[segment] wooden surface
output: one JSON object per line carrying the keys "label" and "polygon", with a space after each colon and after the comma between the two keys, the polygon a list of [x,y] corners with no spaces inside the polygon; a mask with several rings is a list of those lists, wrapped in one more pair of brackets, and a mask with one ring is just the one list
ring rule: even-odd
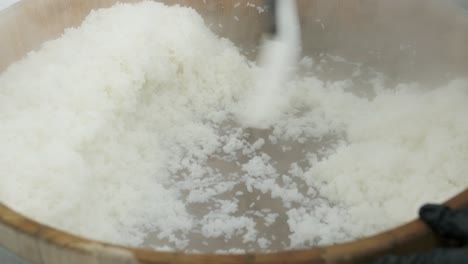
{"label": "wooden surface", "polygon": [[[0,205],[0,245],[15,253],[19,256],[34,263],[54,264],[62,263],[79,264],[83,263],[108,264],[158,263],[203,264],[253,263],[264,264],[270,263],[274,264],[285,263],[297,264],[342,263],[364,263],[377,257],[388,253],[401,254],[406,254],[430,248],[437,244],[437,241],[428,228],[421,220],[415,220],[398,228],[378,235],[352,242],[327,247],[323,247],[304,250],[273,253],[236,255],[217,255],[199,254],[165,253],[148,250],[122,247],[90,240],[71,235],[28,219],[15,212],[4,205]],[[446,203],[453,208],[468,208],[468,189]]]}
{"label": "wooden surface", "polygon": [[[399,41],[408,40],[426,57],[414,58],[413,62],[427,71],[432,68],[426,65],[431,63],[446,69],[468,74],[466,66],[467,56],[464,45],[468,42],[468,29],[462,16],[451,20],[452,14],[444,16],[443,12],[449,12],[449,8],[433,11],[427,4],[435,1],[426,1],[419,10],[411,9],[409,5],[422,2],[418,0],[412,1],[391,1],[402,5],[388,6],[389,1],[351,0],[347,1],[331,0],[301,0],[301,22],[305,33],[304,48],[308,54],[331,51],[359,58],[376,65],[382,64],[381,68],[402,76],[408,72],[416,76],[416,68],[411,68],[405,54],[399,51]],[[355,242],[307,250],[283,252],[271,254],[219,255],[164,253],[123,247],[77,237],[33,221],[18,214],[4,205],[0,205],[0,245],[33,263],[56,264],[89,264],[178,263],[204,264],[243,263],[309,263],[363,263],[380,255],[391,253],[408,253],[429,248],[438,243],[424,223],[417,220],[393,230]],[[19,5],[0,13],[0,71],[32,50],[38,48],[42,42],[59,36],[66,27],[77,26],[92,8],[111,6],[117,0],[23,0]],[[217,33],[229,38],[246,49],[253,48],[268,26],[268,17],[264,14],[259,16],[255,9],[237,9],[233,7],[237,1],[208,1],[208,6],[201,1],[187,1],[167,0],[168,3],[179,3],[193,6],[211,23],[222,23],[224,28]],[[468,189],[447,203],[451,206],[468,208]],[[403,25],[389,20],[392,16],[407,20],[419,19],[411,26],[398,30]],[[380,62],[375,56],[365,56],[368,49],[380,48],[381,56],[388,59]],[[433,43],[425,43],[433,36],[430,30],[442,34],[446,39],[442,42],[434,37]],[[422,30],[428,13],[438,19],[425,22],[433,28]],[[231,18],[235,15],[241,18],[241,25]],[[392,39],[382,37],[389,33],[394,34]],[[432,57],[426,55],[441,51]],[[241,0],[244,6],[248,1]],[[417,12],[419,16],[413,17]]]}
{"label": "wooden surface", "polygon": [[18,257],[18,256],[9,251],[5,249],[0,246],[0,263],[5,264],[31,264],[31,262],[30,262]]}
{"label": "wooden surface", "polygon": [[[438,1],[433,0],[298,0],[303,34],[303,47],[305,55],[315,55],[328,52],[372,66],[388,75],[404,80],[431,81],[449,73],[468,76],[468,53],[466,47],[468,40],[468,11],[456,5],[459,1],[455,0]],[[1,38],[0,61],[0,71],[29,51],[35,49],[44,41],[59,36],[66,27],[77,26],[92,8],[108,7],[118,0],[24,0],[14,8],[0,13],[0,34]],[[258,14],[256,8],[245,6],[249,2],[261,6],[264,0],[161,0],[166,3],[192,6],[204,17],[213,30],[222,36],[227,37],[247,52],[255,52],[255,48],[264,32],[270,27],[271,20],[266,13]],[[119,2],[138,2],[138,0],[122,0]]]}

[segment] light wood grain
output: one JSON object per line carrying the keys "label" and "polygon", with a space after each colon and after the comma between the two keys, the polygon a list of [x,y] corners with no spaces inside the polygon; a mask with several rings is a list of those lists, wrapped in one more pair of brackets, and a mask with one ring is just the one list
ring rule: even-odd
{"label": "light wood grain", "polygon": [[[271,264],[288,263],[296,264],[303,263],[315,264],[322,263],[363,263],[383,254],[394,253],[405,254],[432,247],[438,243],[426,225],[418,219],[393,230],[388,231],[378,235],[352,242],[338,245],[307,250],[262,254],[232,255],[188,254],[178,253],[164,253],[141,249],[123,247],[77,237],[33,221],[22,216],[5,206],[0,204],[0,245],[35,263],[45,263],[49,264],[62,263],[85,263],[108,264],[112,263],[123,264],[150,263],[211,264],[246,263]],[[448,205],[454,208],[468,208],[468,189],[448,201]]]}
{"label": "light wood grain", "polygon": [[[304,51],[310,55],[325,52],[331,52],[365,62],[397,76],[423,77],[442,69],[458,73],[468,77],[468,53],[465,46],[468,41],[468,25],[465,17],[448,5],[436,9],[437,1],[369,0],[300,0],[301,22],[304,34]],[[436,245],[437,241],[425,225],[417,220],[390,231],[372,237],[334,246],[298,251],[282,252],[271,254],[222,255],[167,253],[118,246],[74,236],[31,220],[0,204],[0,245],[34,263],[55,264],[91,264],[182,263],[192,264],[277,263],[362,263],[383,254],[394,253],[409,253]],[[20,4],[0,13],[0,71],[32,50],[38,48],[44,41],[58,37],[66,27],[78,26],[91,9],[111,6],[117,0],[23,0]],[[268,14],[259,14],[254,8],[244,8],[248,1],[208,0],[206,5],[203,1],[165,0],[168,4],[191,5],[204,16],[208,24],[222,23],[223,27],[212,27],[221,35],[229,38],[248,51],[255,48],[259,40],[268,27],[269,19]],[[468,208],[468,189],[447,203],[451,206]],[[407,54],[399,49],[402,41],[411,42],[419,53],[410,61]],[[381,50],[380,60],[367,52],[373,49]],[[241,2],[241,7],[235,8],[235,2]],[[233,16],[239,16],[240,22],[234,21]],[[261,0],[251,1],[260,4]]]}

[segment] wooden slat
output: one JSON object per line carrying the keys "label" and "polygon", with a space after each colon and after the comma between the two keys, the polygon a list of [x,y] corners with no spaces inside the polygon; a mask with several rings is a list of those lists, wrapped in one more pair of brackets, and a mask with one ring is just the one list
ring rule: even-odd
{"label": "wooden slat", "polygon": [[[468,41],[468,25],[464,16],[452,17],[457,13],[449,8],[430,8],[434,1],[413,0],[376,1],[362,0],[300,0],[301,21],[305,35],[305,49],[309,54],[331,51],[358,58],[374,64],[389,72],[400,74],[410,66],[397,44],[403,40],[414,40],[418,50],[422,55],[414,62],[423,68],[430,62],[440,62],[447,70],[452,69],[468,77],[468,54],[465,46]],[[217,264],[252,263],[309,263],[360,263],[388,253],[407,253],[432,247],[438,242],[425,225],[417,220],[398,228],[375,236],[344,244],[307,250],[283,252],[271,254],[221,255],[166,253],[123,247],[77,237],[33,221],[0,204],[0,245],[35,263],[53,264],[72,263],[110,264],[163,263]],[[65,27],[77,26],[92,8],[109,6],[118,0],[23,0],[19,5],[0,13],[0,71],[45,41],[60,35]],[[218,1],[212,0],[206,6],[203,1],[165,0],[172,4],[177,3],[193,6],[210,22],[223,24],[223,29],[217,29],[219,34],[229,37],[238,44],[250,49],[255,46],[267,26],[267,17],[258,15],[255,9],[234,8],[235,1],[222,0]],[[468,189],[447,203],[456,208],[468,208]],[[385,62],[377,61],[374,56],[364,55],[371,48],[380,48]],[[445,43],[434,39],[434,43],[427,43],[431,30],[443,36]],[[414,29],[421,29],[421,37],[414,36]],[[402,23],[415,22],[410,26],[402,28]],[[241,22],[232,19],[235,14]],[[390,38],[385,38],[389,34],[395,34]],[[342,42],[343,38],[350,42]],[[250,1],[242,0],[243,4]],[[427,56],[434,53],[434,57]]]}

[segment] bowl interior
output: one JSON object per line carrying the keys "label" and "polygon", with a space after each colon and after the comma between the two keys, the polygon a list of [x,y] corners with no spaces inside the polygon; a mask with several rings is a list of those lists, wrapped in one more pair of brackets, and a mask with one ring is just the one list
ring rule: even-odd
{"label": "bowl interior", "polygon": [[[324,69],[318,77],[324,80],[336,80],[351,76],[356,69],[356,64],[363,65],[374,71],[382,72],[393,83],[417,81],[430,86],[445,82],[453,77],[468,77],[468,53],[465,46],[468,41],[468,12],[460,7],[458,1],[397,0],[393,1],[380,0],[376,1],[356,0],[345,1],[335,0],[299,0],[301,22],[303,55],[320,62]],[[110,6],[118,1],[113,0],[65,1],[37,0],[39,1],[25,1],[7,10],[0,13],[0,35],[4,44],[0,50],[0,71],[32,50],[36,49],[45,41],[59,36],[65,27],[78,26],[91,9]],[[211,29],[221,36],[228,38],[238,46],[247,57],[254,59],[257,55],[259,43],[271,27],[272,19],[266,1],[219,1],[211,0],[201,1],[165,0],[164,3],[191,6],[202,15]],[[319,149],[322,145],[295,146],[290,142],[292,150],[286,153],[275,146],[267,144],[263,146],[265,152],[279,163],[278,168],[286,171],[291,163],[300,158],[304,149],[310,150]],[[274,201],[255,192],[250,198],[245,200],[240,206],[248,208],[251,200],[257,199],[259,206],[263,203],[271,207],[281,207],[280,201]],[[231,173],[233,164],[220,162],[213,160],[210,165],[224,173]],[[248,140],[252,144],[260,138],[266,137],[271,131],[256,130],[252,129]],[[287,236],[285,227],[273,225],[267,228],[278,236]],[[283,243],[272,244],[270,249],[275,250],[283,249]],[[195,207],[190,210],[203,214],[207,208]],[[245,190],[235,189],[230,193],[226,193],[226,197]],[[242,245],[243,241],[234,241],[234,245]],[[357,82],[367,77],[364,73],[362,79],[356,78]],[[192,248],[196,250],[208,250],[205,248]],[[139,2],[134,0],[128,0],[122,2]],[[366,93],[364,84],[363,90],[358,92]],[[223,243],[221,240],[212,243]]]}

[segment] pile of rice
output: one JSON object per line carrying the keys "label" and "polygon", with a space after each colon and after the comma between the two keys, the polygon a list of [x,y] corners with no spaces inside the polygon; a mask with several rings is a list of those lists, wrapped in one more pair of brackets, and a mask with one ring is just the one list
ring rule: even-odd
{"label": "pile of rice", "polygon": [[415,217],[418,207],[424,202],[441,202],[468,186],[468,80],[454,80],[441,87],[429,89],[413,83],[388,87],[380,74],[374,74],[365,81],[369,88],[366,94],[354,92],[360,89],[359,72],[346,80],[324,81],[316,77],[321,65],[308,57],[301,60],[301,73],[287,84],[288,106],[267,131],[241,127],[236,117],[254,83],[260,67],[245,58],[231,42],[214,34],[194,10],[178,6],[170,7],[154,2],[143,2],[138,4],[118,4],[111,8],[92,12],[79,28],[69,29],[57,40],[50,41],[11,66],[0,75],[0,201],[29,217],[78,235],[125,245],[150,247],[161,250],[175,250],[242,253],[246,251],[300,248],[348,241],[396,226]]}

